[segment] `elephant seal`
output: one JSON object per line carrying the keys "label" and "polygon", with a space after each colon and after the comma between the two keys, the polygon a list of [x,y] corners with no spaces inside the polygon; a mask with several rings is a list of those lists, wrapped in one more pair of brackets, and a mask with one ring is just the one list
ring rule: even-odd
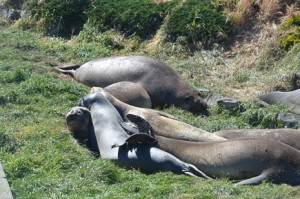
{"label": "elephant seal", "polygon": [[[142,86],[138,83],[123,81],[121,82],[115,83],[108,86],[103,89],[108,92],[114,96],[121,101],[125,103],[129,104],[133,106],[145,108],[151,108],[152,106],[151,100],[148,94]],[[99,92],[99,87],[92,87],[90,92],[92,93]]]}
{"label": "elephant seal", "polygon": [[75,69],[64,69],[56,66],[56,69],[65,74],[69,74],[77,81],[91,87],[103,87],[122,81],[128,81],[138,83],[146,90],[150,97],[153,107],[164,108],[162,107],[173,105],[192,112],[196,114],[200,113],[207,114],[207,104],[200,95],[200,92],[186,83],[173,69],[166,64],[153,58],[142,56],[116,56],[114,57],[108,57],[88,62]]}
{"label": "elephant seal", "polygon": [[282,143],[264,139],[248,138],[214,142],[193,142],[171,139],[160,136],[156,136],[158,145],[155,146],[165,151],[170,153],[184,161],[192,164],[211,177],[219,177],[226,176],[234,180],[243,180],[235,184],[239,185],[258,184],[264,180],[268,180],[276,184],[285,183],[292,185],[300,185],[300,152],[294,148]]}
{"label": "elephant seal", "polygon": [[137,115],[149,122],[153,129],[154,135],[159,135],[171,138],[192,141],[215,141],[226,140],[226,139],[201,129],[185,123],[180,121],[171,115],[163,112],[151,109],[135,107],[124,103],[119,100],[104,90],[105,89],[98,88],[97,91],[102,94],[113,104],[120,114],[122,116],[123,120],[128,121],[127,115],[130,114]]}
{"label": "elephant seal", "polygon": [[276,91],[267,93],[263,95],[259,96],[259,99],[269,104],[278,104],[286,106],[290,108],[294,113],[299,114],[300,114],[300,100],[299,102],[300,96],[300,89],[288,92],[286,92]]}
{"label": "elephant seal", "polygon": [[242,129],[224,130],[212,133],[214,134],[223,137],[227,139],[246,138],[253,138],[266,139],[280,142],[288,145],[298,150],[300,150],[300,131],[295,129],[291,129],[284,128],[280,129]]}
{"label": "elephant seal", "polygon": [[[212,177],[228,176],[231,179],[242,180],[235,185],[257,184],[264,180],[269,180],[275,183],[286,183],[292,185],[300,185],[300,152],[294,148],[285,144],[265,139],[250,138],[238,139],[215,142],[191,142],[166,138],[162,136],[155,136],[157,145],[155,146],[174,155],[184,161],[191,163]],[[137,125],[142,131],[147,133],[151,127],[148,122],[138,116],[131,115],[130,121]],[[138,132],[137,136],[142,135]],[[138,138],[135,138],[136,143]],[[294,179],[287,179],[289,178],[296,178]]]}
{"label": "elephant seal", "polygon": [[[216,178],[226,176],[234,180],[242,180],[235,185],[240,185],[257,184],[264,180],[269,180],[275,183],[287,183],[292,185],[296,185],[300,184],[300,155],[299,151],[285,144],[278,142],[262,139],[249,138],[212,142],[192,142],[172,139],[155,135],[155,141],[140,133],[135,138],[133,143],[139,143],[140,147],[144,141],[147,146],[149,141],[156,147],[173,155],[185,162],[191,163],[208,175]],[[133,123],[140,127],[142,122],[145,124],[145,120],[137,116],[131,116],[130,118]],[[129,137],[117,145],[123,147],[128,145],[124,143],[131,142]],[[148,132],[151,127],[146,121],[148,127],[142,132]],[[93,133],[93,126],[85,130]],[[102,124],[98,123],[99,127],[100,129]],[[84,118],[89,120],[89,116]],[[140,129],[145,129],[144,125]],[[140,140],[138,137],[142,135]]]}
{"label": "elephant seal", "polygon": [[[209,178],[209,177],[192,165],[184,162],[172,155],[162,150],[147,144],[132,146],[129,148],[125,146],[120,146],[122,144],[130,137],[121,126],[122,120],[121,116],[111,103],[100,93],[87,94],[79,103],[82,107],[89,107],[93,129],[91,133],[95,135],[96,142],[90,142],[93,143],[97,143],[97,145],[101,158],[110,160],[121,166],[138,168],[145,172],[150,173],[161,171],[170,171],[181,174],[185,174],[193,176]],[[115,146],[119,146],[121,147],[113,147]]]}

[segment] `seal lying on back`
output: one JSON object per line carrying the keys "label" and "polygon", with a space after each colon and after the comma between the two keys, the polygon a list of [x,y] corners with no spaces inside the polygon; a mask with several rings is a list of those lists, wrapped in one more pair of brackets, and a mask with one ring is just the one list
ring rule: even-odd
{"label": "seal lying on back", "polygon": [[280,129],[242,129],[224,130],[212,133],[222,137],[223,137],[227,139],[244,138],[254,138],[265,139],[282,142],[298,150],[300,150],[300,131],[295,129],[291,129],[284,128]]}
{"label": "seal lying on back", "polygon": [[[147,147],[149,140],[156,145],[154,146],[175,156],[181,160],[192,164],[205,173],[213,177],[220,177],[225,176],[235,180],[243,180],[236,185],[257,184],[264,180],[269,180],[275,183],[287,183],[293,185],[298,185],[300,182],[300,155],[299,151],[285,144],[264,139],[239,139],[215,142],[191,142],[166,138],[162,136],[155,136],[156,142],[151,139],[145,139],[144,134],[137,134],[131,142],[138,143],[142,146],[144,142]],[[93,122],[89,128],[79,132],[72,132],[74,133],[85,133],[83,135],[94,134],[93,125],[100,125],[96,128],[101,128],[102,124]],[[117,146],[123,147],[129,142],[128,140],[133,137],[129,137],[118,144],[113,144],[114,148],[118,148]],[[131,121],[138,126],[142,126],[139,121],[145,121],[141,118],[136,116],[139,120],[138,122],[131,117]],[[92,118],[82,115],[78,116],[91,122]],[[83,107],[74,107],[75,110],[79,110]],[[73,110],[67,115],[67,120],[70,115]],[[75,126],[76,122],[69,123]],[[108,134],[106,140],[111,138]],[[146,131],[152,127],[147,123],[149,127]],[[143,125],[140,129],[146,129]],[[68,128],[71,129],[76,130],[76,128]],[[88,142],[92,144],[96,142]],[[86,139],[91,139],[87,137]]]}
{"label": "seal lying on back", "polygon": [[[122,119],[117,111],[111,103],[101,94],[97,93],[98,94],[90,94],[86,96],[81,100],[80,105],[85,107],[89,107],[93,127],[93,132],[96,141],[90,143],[98,144],[97,145],[100,155],[104,159],[111,160],[117,164],[122,166],[129,167],[140,168],[141,170],[149,173],[161,171],[171,171],[175,173],[186,174],[194,176],[210,178],[209,177],[192,165],[182,161],[170,154],[157,148],[144,144],[140,146],[139,145],[129,146],[120,146],[123,143],[130,137],[121,126]],[[120,147],[113,147],[118,144]],[[80,117],[80,114],[76,115]]]}
{"label": "seal lying on back", "polygon": [[283,105],[288,107],[294,112],[298,114],[300,114],[300,89],[296,90],[288,92],[284,92],[278,91],[272,92],[259,96],[259,99],[269,104],[278,104]]}
{"label": "seal lying on back", "polygon": [[[108,92],[114,96],[121,101],[125,103],[129,104],[133,106],[145,108],[150,108],[152,107],[151,100],[148,94],[142,86],[138,83],[123,81],[121,82],[115,83],[108,86],[103,89]],[[91,89],[91,93],[94,93],[101,89],[98,87],[94,87]]]}
{"label": "seal lying on back", "polygon": [[122,116],[123,120],[128,121],[127,115],[130,114],[137,115],[142,118],[149,122],[153,129],[154,135],[159,135],[171,138],[192,141],[215,141],[226,140],[226,139],[201,129],[185,123],[180,121],[169,114],[159,111],[151,109],[134,107],[124,103],[119,100],[107,92],[103,89],[97,87],[97,92],[102,94],[113,104],[120,114]]}
{"label": "seal lying on back", "polygon": [[152,102],[152,106],[163,108],[163,107],[173,105],[195,113],[202,113],[207,114],[207,104],[200,95],[199,91],[189,85],[170,67],[164,63],[159,61],[158,60],[143,56],[118,56],[114,57],[108,57],[88,62],[75,69],[71,67],[65,69],[57,67],[60,72],[71,75],[77,81],[91,87],[104,87],[122,81],[128,81],[138,83],[140,83],[150,96]]}

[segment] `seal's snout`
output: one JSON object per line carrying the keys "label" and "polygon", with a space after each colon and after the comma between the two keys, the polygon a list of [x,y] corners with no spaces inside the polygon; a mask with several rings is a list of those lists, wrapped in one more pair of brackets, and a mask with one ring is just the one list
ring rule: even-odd
{"label": "seal's snout", "polygon": [[71,126],[76,125],[74,126],[79,125],[81,124],[83,119],[89,115],[90,113],[88,109],[84,107],[74,107],[67,113],[66,117],[67,125],[73,125]]}
{"label": "seal's snout", "polygon": [[194,114],[200,115],[209,116],[208,106],[206,102],[201,98],[197,99],[196,99],[193,104],[193,106],[191,106],[190,111]]}

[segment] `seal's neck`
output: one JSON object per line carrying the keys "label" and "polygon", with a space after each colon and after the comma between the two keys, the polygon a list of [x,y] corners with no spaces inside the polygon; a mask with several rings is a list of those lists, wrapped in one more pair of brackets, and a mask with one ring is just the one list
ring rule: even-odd
{"label": "seal's neck", "polygon": [[96,103],[91,106],[90,112],[91,110],[91,116],[98,147],[100,152],[101,156],[105,158],[114,158],[114,157],[110,157],[111,154],[115,154],[110,152],[116,149],[112,149],[112,146],[116,144],[119,145],[123,144],[125,141],[129,136],[122,127],[121,128],[120,121],[122,120],[117,110],[110,103],[106,104],[100,104]]}

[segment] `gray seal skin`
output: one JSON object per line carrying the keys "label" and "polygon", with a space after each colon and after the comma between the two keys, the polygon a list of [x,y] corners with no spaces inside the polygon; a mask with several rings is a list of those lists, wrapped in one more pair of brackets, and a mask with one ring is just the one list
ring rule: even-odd
{"label": "gray seal skin", "polygon": [[190,86],[170,67],[162,62],[152,58],[143,56],[116,56],[114,57],[108,57],[88,62],[75,69],[78,65],[73,68],[71,67],[56,67],[56,69],[65,74],[69,74],[77,81],[91,87],[104,87],[122,81],[128,81],[138,83],[146,90],[150,97],[153,107],[163,108],[167,106],[173,105],[197,114],[199,113],[208,114],[207,109],[207,104],[200,95],[199,90]]}
{"label": "gray seal skin", "polygon": [[299,89],[297,90],[296,90],[288,92],[274,91],[276,92],[270,92],[266,94],[259,96],[259,99],[269,104],[278,104],[286,106],[290,108],[294,113],[299,114],[300,114],[300,89]]}
{"label": "gray seal skin", "polygon": [[300,131],[295,129],[281,128],[283,129],[241,129],[225,130],[214,132],[212,133],[214,134],[223,137],[227,139],[244,138],[253,138],[266,139],[280,142],[288,145],[298,150],[300,150]]}
{"label": "gray seal skin", "polygon": [[[238,185],[258,184],[264,180],[269,180],[275,183],[285,183],[293,185],[298,185],[300,182],[300,154],[298,150],[285,144],[265,139],[248,138],[214,142],[193,142],[171,139],[156,135],[155,137],[156,141],[154,146],[170,153],[183,161],[190,163],[194,165],[209,176],[217,178],[226,176],[234,180],[243,180],[235,184]],[[93,132],[93,126],[89,126],[85,131],[84,135],[87,135],[87,132]],[[92,119],[81,114],[82,119],[90,120]],[[129,138],[125,140],[118,144],[120,146],[124,146],[124,144]],[[137,136],[133,142],[138,142],[138,137]],[[139,142],[144,142],[143,136]],[[79,109],[82,107],[74,107],[74,109]],[[98,124],[100,129],[102,124]]]}
{"label": "gray seal skin", "polygon": [[[123,81],[124,82],[120,82],[112,84],[104,88],[104,90],[108,92],[114,96],[121,101],[125,103],[129,104],[133,106],[145,108],[151,108],[152,106],[151,100],[148,94],[142,86],[138,83]],[[99,87],[92,87],[90,93],[94,93],[99,91]]]}
{"label": "gray seal skin", "polygon": [[[189,175],[193,176],[209,178],[209,177],[192,165],[184,162],[172,155],[158,148],[148,145],[134,146],[130,148],[121,145],[130,137],[125,131],[120,124],[122,122],[122,118],[112,104],[102,95],[97,93],[87,95],[81,100],[79,104],[85,107],[89,107],[93,127],[93,131],[101,158],[110,160],[121,166],[133,168],[138,168],[145,172],[150,173],[161,171],[170,171],[176,173]],[[121,147],[112,147],[116,145]]]}
{"label": "gray seal skin", "polygon": [[97,91],[102,94],[113,104],[120,114],[124,121],[128,121],[127,116],[129,114],[137,115],[150,123],[151,126],[155,135],[159,135],[175,139],[180,139],[190,141],[216,141],[227,140],[224,138],[216,135],[201,129],[180,121],[171,115],[163,112],[151,109],[135,107],[122,102],[104,90],[105,89],[98,88]]}

